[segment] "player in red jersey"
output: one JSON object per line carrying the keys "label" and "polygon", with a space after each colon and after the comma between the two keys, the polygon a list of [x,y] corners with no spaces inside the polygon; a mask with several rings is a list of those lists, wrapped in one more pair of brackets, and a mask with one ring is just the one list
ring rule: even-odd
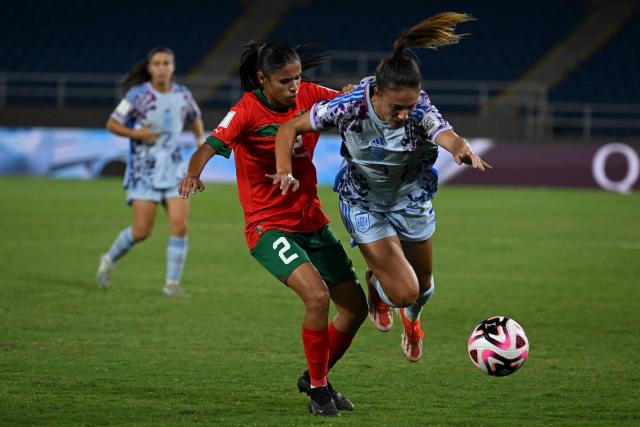
{"label": "player in red jersey", "polygon": [[[303,48],[294,49],[284,43],[270,42],[262,45],[250,44],[243,54],[239,71],[245,93],[191,158],[186,178],[181,182],[179,191],[184,199],[191,193],[205,190],[199,178],[206,163],[216,154],[228,157],[234,151],[239,196],[245,218],[245,236],[252,256],[277,278],[297,293],[304,303],[302,338],[308,370],[298,379],[298,388],[309,395],[309,409],[314,415],[335,416],[342,410],[353,410],[353,404],[327,382],[327,372],[348,349],[355,334],[367,315],[366,299],[348,256],[328,226],[329,219],[323,214],[317,192],[316,171],[311,159],[319,136],[311,133],[301,136],[292,147],[292,173],[298,178],[300,191],[283,194],[272,182],[276,171],[275,154],[275,136],[280,125],[305,112],[317,101],[336,97],[339,92],[302,80],[302,71],[321,62],[323,56],[300,61]],[[332,322],[328,321],[330,299],[338,311]]]}

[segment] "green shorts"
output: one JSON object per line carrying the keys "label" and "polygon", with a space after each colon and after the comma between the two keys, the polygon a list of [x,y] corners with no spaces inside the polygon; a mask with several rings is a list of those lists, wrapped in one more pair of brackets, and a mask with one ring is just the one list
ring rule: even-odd
{"label": "green shorts", "polygon": [[266,231],[250,254],[279,280],[286,284],[288,278],[297,267],[306,262],[310,262],[318,271],[328,286],[336,285],[348,281],[357,280],[357,276],[353,268],[352,264],[340,242],[327,225],[315,232],[305,233],[296,233],[273,230]]}

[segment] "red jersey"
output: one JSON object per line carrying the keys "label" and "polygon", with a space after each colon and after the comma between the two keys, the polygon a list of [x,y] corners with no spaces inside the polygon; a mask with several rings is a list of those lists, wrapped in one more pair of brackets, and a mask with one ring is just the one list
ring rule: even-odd
{"label": "red jersey", "polygon": [[262,234],[271,228],[288,232],[312,232],[318,230],[329,222],[328,218],[323,214],[317,192],[316,170],[312,162],[313,153],[319,137],[318,133],[309,133],[299,136],[293,147],[292,160],[292,173],[301,185],[295,193],[290,191],[283,197],[278,185],[273,184],[271,179],[264,175],[276,173],[275,148],[275,136],[280,125],[310,109],[313,104],[324,99],[331,99],[337,96],[339,92],[308,82],[301,82],[295,105],[285,111],[280,111],[269,105],[261,90],[245,93],[241,100],[231,108],[229,112],[207,140],[217,153],[228,158],[233,149],[235,160],[238,191],[245,218],[245,236],[250,249],[254,248]]}

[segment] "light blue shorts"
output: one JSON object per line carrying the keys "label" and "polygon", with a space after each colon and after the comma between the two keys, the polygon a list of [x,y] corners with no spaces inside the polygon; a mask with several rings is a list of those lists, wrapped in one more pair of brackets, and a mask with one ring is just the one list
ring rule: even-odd
{"label": "light blue shorts", "polygon": [[167,189],[157,189],[152,187],[140,186],[130,187],[127,190],[127,202],[130,206],[134,200],[138,200],[151,201],[157,203],[164,203],[165,199],[180,197],[177,185]]}
{"label": "light blue shorts", "polygon": [[353,240],[356,244],[369,243],[389,237],[397,235],[400,240],[416,242],[428,240],[435,232],[436,216],[430,200],[424,210],[406,209],[389,212],[381,212],[367,211],[340,201],[340,211],[343,222]]}

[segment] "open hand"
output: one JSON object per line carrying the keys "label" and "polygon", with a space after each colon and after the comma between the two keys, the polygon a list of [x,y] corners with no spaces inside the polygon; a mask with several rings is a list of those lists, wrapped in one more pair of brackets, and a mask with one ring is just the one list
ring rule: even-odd
{"label": "open hand", "polygon": [[286,194],[290,188],[293,193],[299,189],[299,181],[293,177],[292,173],[281,173],[277,172],[274,174],[265,174],[265,176],[273,180],[273,185],[279,185],[279,187],[282,191],[282,195],[286,195]]}
{"label": "open hand", "polygon": [[188,176],[180,182],[179,187],[179,192],[180,196],[184,199],[188,199],[190,194],[194,194],[198,191],[201,192],[205,190],[205,186],[204,185],[199,178],[190,176]]}

